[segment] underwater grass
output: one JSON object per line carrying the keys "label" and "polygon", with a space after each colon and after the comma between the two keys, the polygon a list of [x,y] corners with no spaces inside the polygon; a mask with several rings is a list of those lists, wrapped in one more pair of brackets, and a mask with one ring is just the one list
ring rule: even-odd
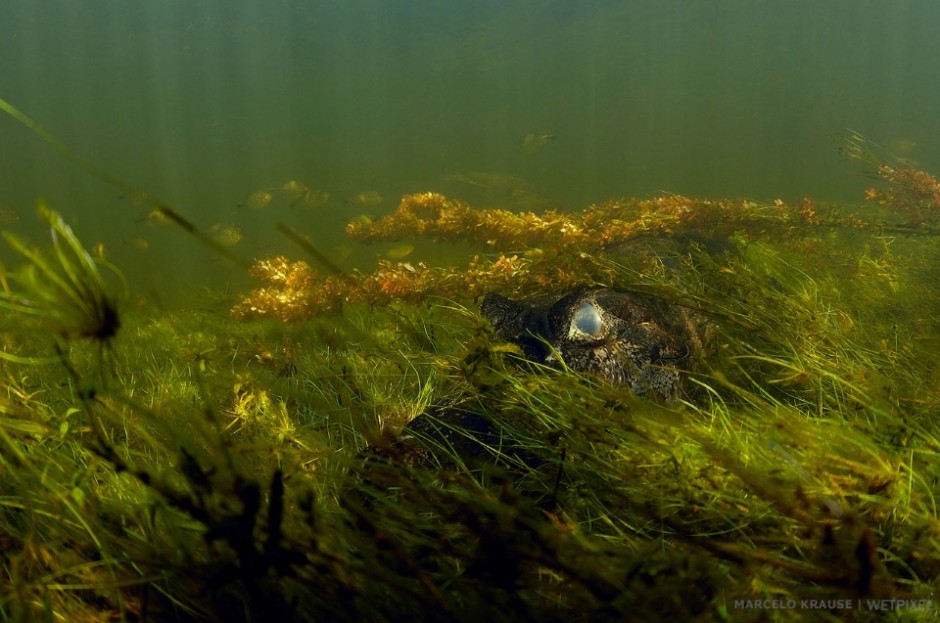
{"label": "underwater grass", "polygon": [[[553,213],[559,239],[586,231],[580,225],[620,227],[623,239],[680,225],[736,235],[740,254],[718,257],[701,236],[649,253],[611,252],[552,254],[543,249],[472,263],[466,275],[430,268],[440,290],[515,284],[534,264],[537,284],[587,282],[655,294],[710,319],[708,344],[687,377],[687,393],[677,404],[661,405],[569,371],[516,365],[513,349],[495,343],[469,300],[386,306],[338,305],[337,293],[326,293],[328,315],[292,325],[262,320],[235,324],[227,313],[122,309],[116,287],[62,219],[44,210],[53,240],[48,251],[7,235],[26,265],[2,275],[0,373],[0,620],[250,621],[255,620],[512,620],[567,621],[732,620],[933,620],[940,567],[940,528],[937,518],[940,376],[936,179],[880,157],[855,133],[846,146],[850,156],[879,166],[878,176],[897,188],[870,193],[892,222],[803,201],[794,206],[665,198],[611,203],[586,210],[587,221]],[[474,463],[440,442],[423,459],[402,441],[401,429],[415,414],[468,409],[489,418],[499,433],[494,462]],[[3,99],[0,108],[91,175],[132,196],[241,267],[246,264],[173,209],[98,169]],[[418,270],[387,262],[373,300],[405,300]],[[514,224],[511,240],[530,240],[541,217],[492,211],[482,225]],[[455,231],[461,237],[490,232],[476,226]],[[411,203],[445,198],[426,194],[410,197]],[[472,223],[484,216],[460,205]]]}
{"label": "underwater grass", "polygon": [[[649,258],[597,258],[619,287],[656,293],[710,319],[708,347],[690,371],[682,400],[665,406],[568,370],[518,365],[512,348],[496,343],[470,301],[432,300],[425,304],[348,305],[333,314],[290,325],[269,319],[235,323],[224,310],[180,312],[121,308],[119,278],[112,283],[66,225],[48,213],[53,239],[50,251],[10,238],[27,265],[8,275],[2,314],[22,330],[4,330],[0,404],[0,616],[5,620],[398,620],[416,615],[428,620],[650,621],[669,616],[681,620],[883,620],[884,613],[864,608],[867,600],[931,600],[940,578],[940,524],[937,520],[940,385],[935,280],[938,255],[928,239],[860,242],[857,232],[827,233],[829,265],[795,251],[808,240],[748,244],[738,256],[717,259],[701,249]],[[433,410],[470,410],[491,420],[499,434],[495,462],[471,462],[446,443],[432,448],[430,468],[401,445],[400,431],[414,416]],[[893,621],[929,620],[932,612],[912,605],[890,608]],[[755,608],[768,600],[794,601],[793,608]]]}

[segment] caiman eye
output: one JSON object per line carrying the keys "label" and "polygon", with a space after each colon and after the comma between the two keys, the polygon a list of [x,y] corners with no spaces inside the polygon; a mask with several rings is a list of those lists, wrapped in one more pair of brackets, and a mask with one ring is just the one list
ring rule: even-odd
{"label": "caiman eye", "polygon": [[604,330],[603,322],[597,309],[594,304],[586,302],[580,305],[573,313],[569,330],[569,339],[574,339],[587,337],[592,339],[596,339],[602,337]]}

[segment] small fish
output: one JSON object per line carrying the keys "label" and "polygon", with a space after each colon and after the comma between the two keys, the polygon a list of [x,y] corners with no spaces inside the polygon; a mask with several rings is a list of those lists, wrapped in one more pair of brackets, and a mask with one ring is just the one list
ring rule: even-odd
{"label": "small fish", "polygon": [[238,208],[250,211],[258,211],[267,207],[271,202],[273,198],[273,194],[269,191],[265,190],[260,190],[250,194],[239,204]]}
{"label": "small fish", "polygon": [[481,171],[465,171],[461,172],[452,172],[441,175],[440,180],[448,182],[456,182],[478,187],[488,191],[511,192],[514,190],[527,188],[530,185],[524,180],[516,176],[505,174]]}
{"label": "small fish", "polygon": [[279,188],[290,197],[298,197],[310,191],[309,188],[301,182],[296,180],[289,180]]}
{"label": "small fish", "polygon": [[146,239],[142,237],[136,237],[129,241],[134,248],[139,251],[148,251],[150,248],[150,242]]}
{"label": "small fish", "polygon": [[151,210],[136,221],[139,222],[143,222],[152,227],[158,227],[166,225],[171,222],[165,211],[161,208],[158,207]]}
{"label": "small fish", "polygon": [[244,236],[242,230],[236,226],[232,225],[224,225],[218,224],[212,226],[208,231],[210,238],[222,246],[233,246],[241,241]]}
{"label": "small fish", "polygon": [[397,245],[385,251],[385,256],[390,259],[398,260],[399,259],[404,259],[413,253],[415,249],[415,245],[406,243],[404,244]]}
{"label": "small fish", "polygon": [[97,259],[104,262],[107,258],[107,250],[103,242],[99,241],[92,248],[93,256]]}
{"label": "small fish", "polygon": [[909,156],[917,148],[917,144],[914,140],[907,138],[900,138],[889,141],[886,145],[887,150],[896,156],[903,157]]}
{"label": "small fish", "polygon": [[345,202],[363,206],[370,206],[379,204],[383,201],[383,197],[378,191],[365,191],[347,198]]}
{"label": "small fish", "polygon": [[519,151],[525,154],[531,155],[540,151],[551,142],[555,140],[555,136],[551,134],[534,133],[530,132],[523,136],[519,144]]}
{"label": "small fish", "polygon": [[296,198],[290,203],[290,208],[305,209],[313,209],[321,206],[325,204],[330,200],[330,193],[320,190],[308,190]]}

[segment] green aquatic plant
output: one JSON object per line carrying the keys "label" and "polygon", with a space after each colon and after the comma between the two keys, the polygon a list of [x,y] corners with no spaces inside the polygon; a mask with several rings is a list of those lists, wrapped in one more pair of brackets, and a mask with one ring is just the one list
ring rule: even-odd
{"label": "green aquatic plant", "polygon": [[21,295],[8,290],[7,302],[13,310],[39,315],[55,333],[66,339],[88,339],[105,343],[115,336],[120,326],[118,300],[98,268],[104,266],[120,279],[121,275],[117,268],[100,258],[95,258],[85,249],[72,230],[59,214],[40,204],[39,215],[49,226],[52,240],[52,254],[44,253],[10,232],[3,232],[7,243],[29,262],[11,278],[20,287]]}
{"label": "green aquatic plant", "polygon": [[[291,324],[268,319],[234,324],[224,313],[141,313],[125,324],[133,339],[115,340],[115,380],[94,395],[70,396],[55,365],[37,368],[21,381],[7,380],[11,401],[0,424],[6,445],[0,527],[11,561],[0,606],[8,616],[29,620],[44,616],[170,619],[253,620],[275,613],[284,620],[391,620],[419,611],[427,620],[580,620],[649,620],[665,613],[683,620],[812,620],[846,613],[837,609],[759,611],[740,604],[774,598],[805,600],[923,598],[940,578],[934,483],[938,428],[929,415],[940,401],[937,379],[913,360],[937,361],[918,346],[934,325],[914,325],[882,354],[879,328],[924,308],[915,297],[896,310],[865,308],[875,281],[844,291],[846,261],[821,270],[769,247],[753,246],[729,264],[690,254],[667,272],[646,274],[643,286],[700,307],[720,324],[716,349],[690,377],[683,400],[665,407],[565,369],[520,367],[472,309],[449,301],[382,308],[347,303],[340,315]],[[497,424],[503,459],[490,464],[470,462],[449,444],[431,445],[431,462],[416,462],[399,437],[408,420],[427,410],[473,410]],[[929,274],[897,272],[898,294],[913,297]],[[607,266],[623,283],[636,282],[641,260]],[[78,358],[71,364],[79,382],[95,372],[91,361]],[[917,620],[920,610],[898,611],[898,620]]]}
{"label": "green aquatic plant", "polygon": [[[757,621],[878,620],[929,621],[940,576],[940,525],[937,520],[940,385],[936,286],[940,259],[931,228],[904,221],[889,234],[872,218],[854,224],[849,206],[822,214],[813,202],[771,207],[745,202],[689,202],[672,196],[661,201],[620,201],[583,215],[513,216],[496,211],[473,235],[513,242],[529,236],[553,244],[596,231],[635,236],[630,245],[570,253],[534,248],[456,269],[388,263],[371,275],[320,277],[284,258],[261,265],[272,286],[259,301],[291,304],[293,324],[251,313],[234,323],[226,310],[119,309],[108,272],[61,220],[47,212],[54,242],[49,252],[8,236],[26,264],[4,274],[2,350],[10,353],[0,371],[0,620],[240,621],[277,620],[393,621],[418,616],[425,620]],[[533,291],[578,281],[652,294],[705,316],[713,326],[709,346],[687,370],[681,398],[665,406],[562,366],[519,365],[518,349],[499,343],[478,312],[474,296],[493,287]],[[433,415],[442,427],[468,412],[487,420],[498,434],[483,439],[484,461],[462,454],[457,438],[406,427],[418,414]],[[481,214],[428,195],[411,199],[428,236],[463,235]],[[733,248],[708,237],[655,235],[661,227],[720,229]],[[108,383],[94,383],[102,364],[74,346],[86,342],[109,347]],[[394,218],[361,235],[397,235]],[[34,340],[34,329],[54,333],[56,341]],[[60,365],[27,366],[43,356]],[[310,313],[311,292],[325,305]],[[926,198],[910,214],[926,214]],[[603,220],[619,209],[620,224]]]}

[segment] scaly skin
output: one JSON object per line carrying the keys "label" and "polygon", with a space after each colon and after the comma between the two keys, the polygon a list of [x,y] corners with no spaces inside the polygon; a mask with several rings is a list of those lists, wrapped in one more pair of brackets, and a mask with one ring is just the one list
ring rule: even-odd
{"label": "scaly skin", "polygon": [[683,309],[652,296],[617,291],[605,288],[576,290],[562,295],[542,295],[518,301],[493,293],[487,294],[482,305],[482,312],[492,324],[498,336],[519,346],[528,360],[557,366],[559,356],[568,368],[577,371],[595,373],[615,384],[627,385],[638,395],[654,397],[667,402],[676,398],[680,387],[680,371],[687,369],[694,353],[700,346],[696,324]]}

